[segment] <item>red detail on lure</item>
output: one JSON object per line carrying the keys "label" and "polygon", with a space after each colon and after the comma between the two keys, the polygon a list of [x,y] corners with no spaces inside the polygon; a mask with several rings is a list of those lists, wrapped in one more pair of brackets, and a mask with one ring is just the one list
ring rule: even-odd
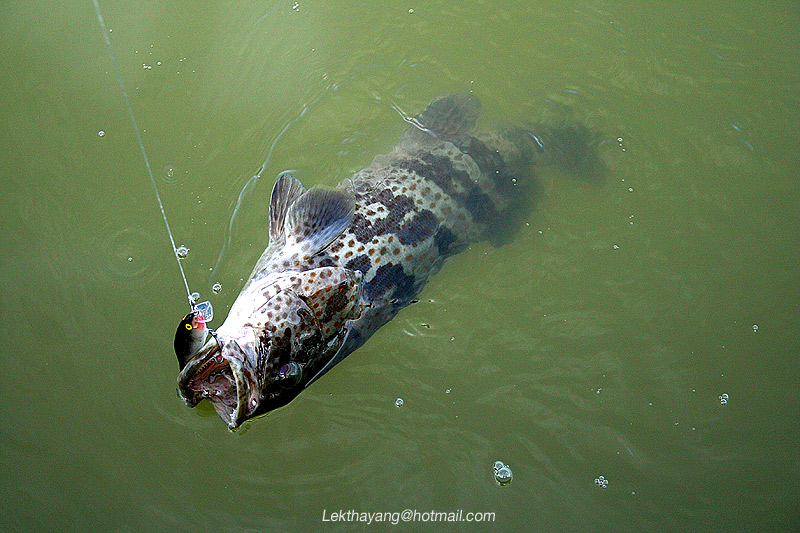
{"label": "red detail on lure", "polygon": [[198,313],[195,313],[195,315],[192,320],[192,324],[193,328],[199,328],[204,329],[206,324],[204,317]]}

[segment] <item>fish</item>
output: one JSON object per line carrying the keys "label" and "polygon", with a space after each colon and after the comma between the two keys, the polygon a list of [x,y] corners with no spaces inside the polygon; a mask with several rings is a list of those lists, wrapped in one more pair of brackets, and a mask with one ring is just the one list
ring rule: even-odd
{"label": "fish", "polygon": [[[447,258],[484,239],[498,246],[509,241],[523,223],[539,190],[533,167],[551,155],[544,153],[548,136],[588,139],[583,129],[571,127],[539,132],[516,127],[478,129],[481,102],[474,94],[453,94],[435,100],[413,118],[390,153],[377,155],[371,164],[332,188],[315,186],[308,189],[291,174],[282,174],[274,184],[269,203],[267,245],[222,324],[203,345],[174,342],[179,363],[178,394],[190,408],[207,399],[230,429],[287,404],[362,345],[401,310],[414,302],[429,279],[439,271]],[[570,166],[577,159],[571,149]],[[178,328],[186,328],[188,315]]]}

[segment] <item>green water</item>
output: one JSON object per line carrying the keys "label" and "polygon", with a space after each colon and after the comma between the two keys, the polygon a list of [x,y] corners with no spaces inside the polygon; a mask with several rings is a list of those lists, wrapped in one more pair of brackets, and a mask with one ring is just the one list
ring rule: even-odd
{"label": "green water", "polygon": [[[91,1],[3,2],[0,6],[0,214],[0,321],[3,325],[0,456],[0,530],[247,530],[368,529],[382,526],[322,521],[336,511],[400,512],[405,509],[496,513],[494,523],[400,524],[396,528],[566,530],[796,529],[800,520],[799,275],[798,153],[800,6],[793,2],[615,2],[322,2],[119,2],[100,3],[176,242],[191,248],[184,265],[191,288],[215,303],[218,326],[266,242],[266,203],[275,176],[289,168],[307,184],[334,184],[389,149],[405,126],[396,108],[411,116],[438,95],[470,90],[482,99],[485,120],[521,124],[565,110],[599,131],[607,178],[600,186],[569,179],[552,167],[542,169],[543,196],[522,232],[500,249],[481,242],[449,261],[412,306],[290,405],[231,434],[207,405],[190,410],[177,399],[172,334],[186,307],[183,285]],[[495,484],[491,467],[497,459],[509,464],[515,477],[508,487]],[[240,191],[263,163],[264,170],[230,223]]]}

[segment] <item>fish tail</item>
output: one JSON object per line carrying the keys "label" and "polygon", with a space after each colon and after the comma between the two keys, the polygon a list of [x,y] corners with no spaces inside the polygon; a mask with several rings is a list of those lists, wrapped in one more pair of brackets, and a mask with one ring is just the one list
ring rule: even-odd
{"label": "fish tail", "polygon": [[528,217],[540,193],[539,181],[536,176],[536,166],[555,165],[568,175],[579,180],[594,183],[602,182],[605,171],[596,149],[598,136],[590,128],[569,119],[562,119],[557,122],[536,124],[528,128],[511,128],[474,133],[461,147],[480,167],[483,175],[490,178],[490,197],[497,207],[498,216],[489,224],[487,238],[494,246],[508,243]]}
{"label": "fish tail", "polygon": [[564,118],[557,121],[536,124],[523,131],[530,141],[531,151],[534,163],[538,165],[545,164],[554,164],[569,176],[583,181],[597,184],[603,181],[605,174],[605,169],[598,154],[597,149],[599,142],[597,133],[588,127],[569,118]]}

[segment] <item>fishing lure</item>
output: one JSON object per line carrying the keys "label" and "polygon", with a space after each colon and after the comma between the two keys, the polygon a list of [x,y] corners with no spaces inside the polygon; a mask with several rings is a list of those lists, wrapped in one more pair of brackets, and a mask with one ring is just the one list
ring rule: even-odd
{"label": "fishing lure", "polygon": [[209,331],[205,318],[201,312],[197,310],[193,310],[182,319],[176,331],[174,342],[174,347],[178,360],[180,369],[182,369],[191,357],[198,353],[205,342]]}

